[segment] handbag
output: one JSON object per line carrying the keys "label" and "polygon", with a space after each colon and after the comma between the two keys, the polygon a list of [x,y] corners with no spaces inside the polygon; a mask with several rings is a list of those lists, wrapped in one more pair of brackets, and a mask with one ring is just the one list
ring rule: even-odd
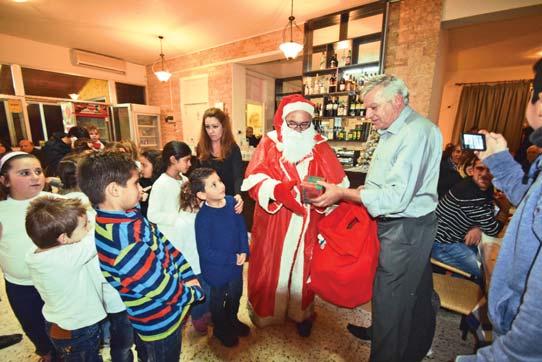
{"label": "handbag", "polygon": [[378,263],[379,251],[380,247],[377,235],[377,222],[371,218],[364,206],[348,202],[343,202],[329,214],[323,217],[318,224],[319,238],[325,240],[320,246],[316,245],[313,250],[310,274],[310,288],[324,300],[341,307],[354,308],[371,300],[374,277]]}

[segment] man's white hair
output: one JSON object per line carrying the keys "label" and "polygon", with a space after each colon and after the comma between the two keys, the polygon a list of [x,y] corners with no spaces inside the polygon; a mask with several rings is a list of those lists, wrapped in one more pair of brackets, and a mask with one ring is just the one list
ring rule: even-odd
{"label": "man's white hair", "polygon": [[362,98],[364,96],[375,88],[379,87],[383,87],[382,94],[386,100],[391,100],[394,96],[398,94],[402,96],[404,101],[405,107],[409,102],[409,92],[408,88],[402,79],[391,75],[384,75],[386,74],[373,77],[366,81],[362,90]]}

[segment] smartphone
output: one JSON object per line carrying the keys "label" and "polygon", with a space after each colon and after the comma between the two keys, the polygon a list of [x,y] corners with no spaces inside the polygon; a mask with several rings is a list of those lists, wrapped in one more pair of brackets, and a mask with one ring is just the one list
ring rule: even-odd
{"label": "smartphone", "polygon": [[486,142],[485,135],[476,133],[461,133],[461,147],[463,150],[484,151],[486,150]]}

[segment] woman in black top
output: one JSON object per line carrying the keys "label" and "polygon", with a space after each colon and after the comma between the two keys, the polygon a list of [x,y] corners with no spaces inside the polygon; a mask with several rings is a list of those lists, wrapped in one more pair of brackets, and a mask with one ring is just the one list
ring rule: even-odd
{"label": "woman in black top", "polygon": [[234,196],[236,201],[235,210],[238,213],[242,213],[243,203],[240,192],[243,177],[242,160],[240,149],[234,139],[229,118],[223,111],[217,108],[209,108],[203,115],[200,138],[196,148],[198,160],[202,167],[208,167],[214,169],[220,177],[226,188],[226,194]]}

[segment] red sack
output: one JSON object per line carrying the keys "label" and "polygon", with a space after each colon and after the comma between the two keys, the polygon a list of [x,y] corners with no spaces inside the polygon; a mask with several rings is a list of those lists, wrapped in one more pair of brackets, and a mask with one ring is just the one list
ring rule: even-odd
{"label": "red sack", "polygon": [[316,245],[313,250],[309,287],[324,300],[341,307],[354,308],[369,301],[372,296],[373,281],[378,262],[379,252],[379,242],[377,236],[377,224],[370,216],[365,208],[358,204],[343,202],[329,214],[320,220],[318,224],[319,233],[325,240],[325,246]]}

